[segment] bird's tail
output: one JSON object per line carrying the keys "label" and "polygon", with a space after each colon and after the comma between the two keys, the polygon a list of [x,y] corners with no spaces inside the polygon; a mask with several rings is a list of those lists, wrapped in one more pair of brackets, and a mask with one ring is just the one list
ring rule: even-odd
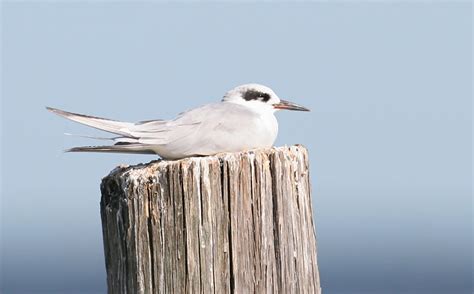
{"label": "bird's tail", "polygon": [[114,145],[108,146],[88,146],[76,147],[69,149],[65,150],[65,152],[94,152],[115,153],[123,153],[146,154],[155,154],[155,152],[150,149],[149,150],[150,146],[143,144],[118,143]]}

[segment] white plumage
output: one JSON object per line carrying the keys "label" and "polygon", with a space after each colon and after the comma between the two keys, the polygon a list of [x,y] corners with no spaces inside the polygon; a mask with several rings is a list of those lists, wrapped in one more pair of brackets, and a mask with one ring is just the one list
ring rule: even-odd
{"label": "white plumage", "polygon": [[116,144],[108,146],[95,146],[77,147],[67,150],[71,152],[109,152],[155,154],[167,159],[177,159],[191,156],[206,155],[211,155],[223,152],[233,152],[273,146],[278,132],[278,124],[274,114],[275,110],[284,109],[304,111],[310,111],[303,107],[280,99],[270,88],[257,84],[245,84],[237,87],[227,92],[221,102],[209,104],[182,113],[172,120],[154,120],[135,123],[117,121],[113,120],[68,112],[48,107],[50,111],[68,119],[108,132],[118,135],[118,137],[110,138]]}

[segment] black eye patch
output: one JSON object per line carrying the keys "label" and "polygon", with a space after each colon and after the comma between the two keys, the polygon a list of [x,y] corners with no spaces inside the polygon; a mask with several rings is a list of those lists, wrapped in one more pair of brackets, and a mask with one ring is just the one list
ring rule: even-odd
{"label": "black eye patch", "polygon": [[266,102],[270,100],[270,94],[253,90],[249,90],[244,93],[243,98],[247,101],[255,100],[259,100],[263,102]]}

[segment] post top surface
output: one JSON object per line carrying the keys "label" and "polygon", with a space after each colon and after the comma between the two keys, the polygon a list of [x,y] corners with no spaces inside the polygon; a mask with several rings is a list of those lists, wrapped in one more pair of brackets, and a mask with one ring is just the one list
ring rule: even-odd
{"label": "post top surface", "polygon": [[170,167],[168,166],[190,165],[194,163],[202,163],[207,162],[212,163],[234,161],[239,158],[246,157],[253,157],[261,155],[271,156],[270,155],[280,154],[290,156],[307,156],[308,151],[303,145],[297,144],[290,146],[285,146],[268,148],[256,149],[246,151],[227,153],[221,153],[208,156],[190,157],[177,160],[166,160],[160,159],[151,161],[147,163],[142,163],[134,165],[120,165],[113,169],[104,179],[110,177],[122,176],[126,173],[137,172],[141,173],[145,172],[147,173],[156,171],[160,169]]}

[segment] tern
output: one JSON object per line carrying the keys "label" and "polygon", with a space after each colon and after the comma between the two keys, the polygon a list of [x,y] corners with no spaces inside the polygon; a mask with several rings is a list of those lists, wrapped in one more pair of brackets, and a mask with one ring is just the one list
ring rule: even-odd
{"label": "tern", "polygon": [[280,99],[273,90],[268,87],[258,84],[245,84],[237,87],[227,92],[220,102],[208,104],[189,110],[178,115],[174,120],[148,120],[135,123],[118,121],[109,119],[69,112],[58,109],[47,107],[49,111],[70,120],[104,131],[118,135],[112,138],[106,138],[114,141],[115,145],[75,147],[65,151],[67,152],[104,152],[150,154],[156,154],[165,159],[177,159],[194,156],[204,156],[227,152],[235,152],[272,147],[278,132],[278,123],[274,114],[278,110],[310,111],[309,109],[291,102]]}

